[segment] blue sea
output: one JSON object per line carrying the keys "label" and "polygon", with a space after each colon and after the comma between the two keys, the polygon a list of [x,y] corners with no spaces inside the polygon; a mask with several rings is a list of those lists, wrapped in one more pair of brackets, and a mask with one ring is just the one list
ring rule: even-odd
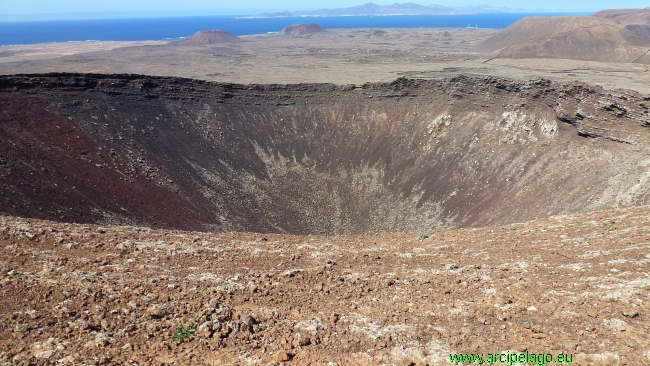
{"label": "blue sea", "polygon": [[271,32],[276,32],[289,25],[299,23],[316,23],[325,29],[344,28],[403,28],[444,27],[461,28],[469,25],[473,27],[502,29],[524,17],[539,16],[586,15],[586,13],[483,13],[485,14],[453,15],[354,16],[276,18],[245,18],[212,16],[196,17],[79,20],[0,22],[0,46],[57,42],[92,41],[131,41],[176,39],[189,36],[200,30],[219,29],[235,35],[265,34]]}

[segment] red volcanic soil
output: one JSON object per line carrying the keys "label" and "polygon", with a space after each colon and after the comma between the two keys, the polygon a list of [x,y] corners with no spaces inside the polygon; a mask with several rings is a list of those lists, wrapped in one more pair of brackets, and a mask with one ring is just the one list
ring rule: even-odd
{"label": "red volcanic soil", "polygon": [[225,43],[242,42],[243,40],[227,32],[220,30],[207,30],[203,31],[200,31],[187,38],[178,41],[174,41],[170,43],[181,45],[199,45],[214,44]]}
{"label": "red volcanic soil", "polygon": [[650,39],[633,33],[610,20],[593,17],[531,17],[522,19],[476,46],[476,50],[487,53],[493,58],[536,58],[569,59],[609,62],[634,62],[650,48]]}
{"label": "red volcanic soil", "polygon": [[307,35],[321,33],[326,31],[318,25],[314,23],[310,23],[308,24],[297,24],[288,26],[281,30],[278,34],[283,35],[298,36],[303,35]]}
{"label": "red volcanic soil", "polygon": [[[100,120],[88,115],[91,129],[79,127],[79,120],[75,119],[76,110],[88,110],[90,106],[81,99],[72,100],[67,103],[74,113],[68,117],[60,113],[61,103],[37,94],[10,94],[2,93],[2,109],[0,139],[1,160],[4,168],[1,174],[3,201],[0,205],[2,211],[37,217],[47,217],[67,222],[109,221],[123,223],[158,225],[200,230],[207,230],[201,223],[211,220],[209,211],[195,199],[187,199],[191,191],[175,194],[165,187],[146,177],[150,174],[161,174],[135,165],[124,166],[111,142],[100,137],[97,133],[100,128],[116,129],[115,125],[98,125]],[[113,167],[117,165],[129,169],[140,170],[138,174],[128,175]],[[160,156],[150,151],[147,159],[160,162]],[[137,148],[139,155],[146,156],[148,152]]]}
{"label": "red volcanic soil", "polygon": [[593,16],[610,20],[622,26],[629,31],[641,36],[650,37],[650,8],[646,8],[644,9],[620,9],[604,10],[591,15]]}

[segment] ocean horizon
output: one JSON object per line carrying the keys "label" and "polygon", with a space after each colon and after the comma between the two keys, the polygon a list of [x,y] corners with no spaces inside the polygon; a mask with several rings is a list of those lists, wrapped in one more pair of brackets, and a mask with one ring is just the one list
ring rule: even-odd
{"label": "ocean horizon", "polygon": [[286,26],[298,23],[315,23],[326,29],[355,28],[460,28],[473,27],[502,29],[525,17],[536,16],[566,16],[586,15],[590,13],[560,12],[552,13],[494,13],[443,15],[388,15],[366,16],[309,16],[278,18],[222,16],[169,17],[163,18],[133,18],[78,20],[16,21],[0,22],[0,46],[64,42],[105,41],[145,41],[172,40],[187,37],[201,30],[219,29],[237,36],[260,34],[266,34],[279,31]]}

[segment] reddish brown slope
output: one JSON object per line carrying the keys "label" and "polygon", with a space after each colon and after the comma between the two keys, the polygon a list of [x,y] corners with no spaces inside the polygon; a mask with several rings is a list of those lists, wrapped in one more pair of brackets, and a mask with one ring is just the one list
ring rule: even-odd
{"label": "reddish brown slope", "polygon": [[[66,116],[61,113],[61,101],[42,94],[0,93],[1,105],[0,149],[4,167],[0,173],[2,201],[0,207],[2,211],[26,216],[47,218],[70,222],[118,222],[200,230],[207,230],[206,223],[213,223],[214,219],[207,208],[201,204],[191,186],[161,186],[147,176],[165,174],[165,165],[155,153],[141,145],[132,149],[135,155],[146,159],[157,166],[139,165],[134,161],[121,161],[119,156],[125,151],[116,146],[115,141],[108,141],[97,132],[104,128],[115,131],[115,126],[100,125],[99,113],[87,100],[79,99],[68,102],[74,116]],[[78,114],[90,113],[81,117],[88,126],[80,126]],[[130,170],[141,170],[135,174],[124,174]],[[182,193],[174,192],[181,189]]]}

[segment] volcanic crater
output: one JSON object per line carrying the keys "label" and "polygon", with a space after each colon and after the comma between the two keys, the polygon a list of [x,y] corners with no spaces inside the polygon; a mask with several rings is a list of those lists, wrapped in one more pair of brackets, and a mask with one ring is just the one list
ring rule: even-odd
{"label": "volcanic crater", "polygon": [[543,217],[644,204],[649,191],[648,152],[649,98],[629,91],[613,92],[577,82],[560,83],[542,79],[523,82],[484,76],[425,80],[398,79],[393,82],[342,86],[331,84],[260,85],[226,84],[170,77],[154,77],[126,74],[41,74],[0,76],[0,210],[6,214],[67,222],[108,224],[117,223],[213,232],[242,231],[305,234],[360,234],[505,224]]}

